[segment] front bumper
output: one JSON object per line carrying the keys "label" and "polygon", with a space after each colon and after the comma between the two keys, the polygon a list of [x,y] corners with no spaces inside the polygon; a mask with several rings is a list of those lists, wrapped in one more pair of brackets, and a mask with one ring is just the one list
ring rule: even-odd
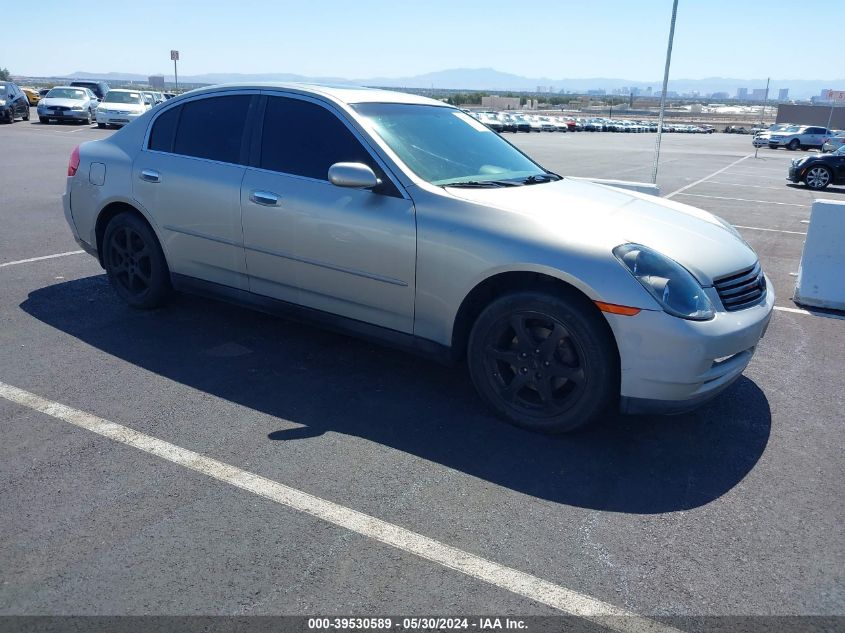
{"label": "front bumper", "polygon": [[802,181],[805,175],[806,171],[806,167],[797,167],[793,165],[790,165],[786,179],[794,183],[798,183]]}
{"label": "front bumper", "polygon": [[620,406],[623,413],[680,413],[694,408],[714,397],[740,377],[749,362],[770,321],[775,299],[771,284],[767,280],[767,294],[762,302],[749,308],[732,312],[719,311],[710,321],[690,321],[674,317],[661,311],[645,310],[635,316],[605,315],[613,331],[619,348],[621,373]]}
{"label": "front bumper", "polygon": [[48,108],[38,108],[37,111],[39,117],[61,120],[85,120],[88,116],[88,110],[80,110],[54,111]]}
{"label": "front bumper", "polygon": [[96,119],[98,124],[122,126],[127,124],[141,116],[144,113],[136,112],[114,111],[101,112],[98,109]]}

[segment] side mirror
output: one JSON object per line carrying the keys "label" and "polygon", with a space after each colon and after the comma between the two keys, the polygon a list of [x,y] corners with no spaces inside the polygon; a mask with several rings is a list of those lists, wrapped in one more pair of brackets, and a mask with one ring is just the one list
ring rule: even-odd
{"label": "side mirror", "polygon": [[335,186],[352,188],[369,189],[379,185],[380,181],[370,167],[362,163],[341,162],[333,164],[329,169],[328,174],[329,181]]}

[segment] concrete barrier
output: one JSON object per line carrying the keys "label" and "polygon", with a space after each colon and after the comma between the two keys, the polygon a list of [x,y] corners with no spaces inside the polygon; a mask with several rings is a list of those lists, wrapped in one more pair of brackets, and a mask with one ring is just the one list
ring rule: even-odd
{"label": "concrete barrier", "polygon": [[659,186],[655,184],[649,183],[617,180],[588,178],[566,176],[572,180],[586,181],[608,186],[636,191],[642,193],[657,196],[661,196],[661,191]]}
{"label": "concrete barrier", "polygon": [[802,254],[793,300],[802,305],[841,310],[845,310],[845,202],[825,200],[813,200],[807,236]]}

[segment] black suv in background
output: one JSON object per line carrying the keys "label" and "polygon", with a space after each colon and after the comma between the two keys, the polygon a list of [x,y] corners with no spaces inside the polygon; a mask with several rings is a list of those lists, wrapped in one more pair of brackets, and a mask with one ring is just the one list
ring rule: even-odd
{"label": "black suv in background", "polygon": [[16,118],[20,117],[24,120],[29,120],[30,114],[30,107],[28,98],[18,86],[11,82],[0,82],[0,119],[12,124]]}
{"label": "black suv in background", "polygon": [[99,81],[80,80],[70,82],[70,86],[77,87],[82,87],[90,89],[97,97],[101,101],[109,91],[110,87],[107,83]]}

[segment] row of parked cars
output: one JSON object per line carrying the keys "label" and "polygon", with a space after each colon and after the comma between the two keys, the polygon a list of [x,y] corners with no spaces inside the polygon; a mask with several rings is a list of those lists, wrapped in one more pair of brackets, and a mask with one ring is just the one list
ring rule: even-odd
{"label": "row of parked cars", "polygon": [[752,144],[755,148],[768,147],[772,149],[785,148],[789,150],[810,149],[818,149],[824,152],[834,152],[845,144],[845,131],[828,129],[820,126],[802,125],[787,123],[772,124],[767,130],[758,132],[752,140]]}
{"label": "row of parked cars", "polygon": [[[581,131],[598,132],[623,132],[634,133],[657,132],[657,122],[595,117],[590,118],[531,114],[518,112],[472,111],[466,110],[469,115],[496,132],[577,132]],[[695,133],[713,133],[716,129],[708,125],[699,126],[664,123],[663,132]]]}
{"label": "row of parked cars", "polygon": [[127,89],[112,89],[104,82],[79,80],[48,89],[20,88],[12,82],[0,82],[0,118],[12,124],[18,117],[29,121],[31,106],[35,106],[41,123],[71,121],[91,124],[95,122],[101,128],[125,125],[156,105],[175,95],[154,91]]}

